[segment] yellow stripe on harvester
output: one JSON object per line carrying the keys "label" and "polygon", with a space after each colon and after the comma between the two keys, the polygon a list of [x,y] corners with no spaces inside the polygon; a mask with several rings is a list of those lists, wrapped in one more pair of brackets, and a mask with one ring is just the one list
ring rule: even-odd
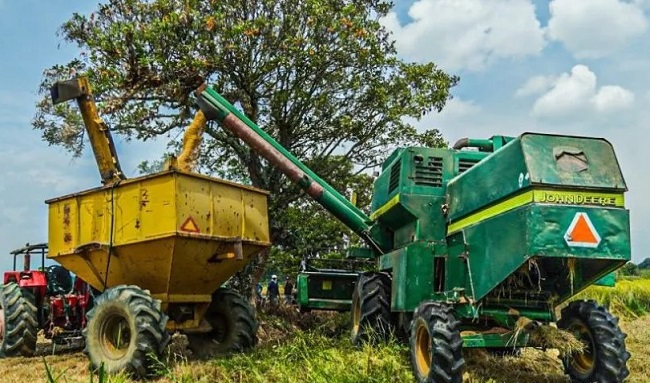
{"label": "yellow stripe on harvester", "polygon": [[398,204],[400,200],[400,195],[399,193],[396,195],[390,200],[370,215],[370,220],[374,220],[385,213],[394,206]]}
{"label": "yellow stripe on harvester", "polygon": [[529,203],[543,203],[548,204],[571,205],[599,206],[608,207],[624,207],[624,194],[617,193],[578,192],[574,191],[542,190],[532,190],[522,193],[504,201],[479,211],[453,223],[448,226],[448,234],[462,230],[462,229]]}

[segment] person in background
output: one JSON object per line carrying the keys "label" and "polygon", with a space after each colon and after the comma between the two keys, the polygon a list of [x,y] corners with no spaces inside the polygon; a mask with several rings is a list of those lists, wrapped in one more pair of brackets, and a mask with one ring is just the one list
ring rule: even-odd
{"label": "person in background", "polygon": [[263,288],[262,284],[259,282],[258,282],[255,289],[255,300],[256,306],[258,309],[262,307],[263,298],[262,294]]}
{"label": "person in background", "polygon": [[267,296],[272,307],[273,306],[277,306],[279,302],[279,287],[277,281],[277,277],[276,275],[272,275],[271,281],[269,283],[267,287]]}
{"label": "person in background", "polygon": [[294,287],[292,281],[290,277],[287,277],[285,282],[284,289],[285,303],[290,304],[292,304],[293,298],[293,289]]}

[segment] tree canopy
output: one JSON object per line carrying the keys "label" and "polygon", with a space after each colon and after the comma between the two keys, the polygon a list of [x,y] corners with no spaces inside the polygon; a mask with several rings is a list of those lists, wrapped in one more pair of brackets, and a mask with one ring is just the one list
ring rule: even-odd
{"label": "tree canopy", "polygon": [[[391,2],[377,0],[109,0],[90,14],[75,14],[61,26],[60,33],[64,40],[79,46],[79,57],[45,70],[40,90],[42,97],[32,123],[50,144],[62,145],[76,155],[80,154],[84,144],[82,123],[74,104],[50,105],[48,90],[53,81],[84,73],[90,77],[101,113],[114,133],[133,139],[145,140],[158,136],[168,136],[173,146],[180,130],[188,124],[196,110],[191,92],[206,81],[324,179],[343,191],[354,189],[364,193],[363,200],[368,201],[370,182],[365,172],[379,165],[393,147],[411,145],[441,146],[445,144],[437,130],[419,131],[406,120],[442,110],[459,78],[443,73],[434,63],[406,62],[398,57],[393,39],[379,21],[391,10]],[[328,222],[331,218],[298,200],[303,194],[280,173],[233,135],[213,124],[208,124],[201,149],[200,168],[203,172],[245,182],[270,191],[270,214],[273,241],[282,247],[319,241],[317,230],[338,227],[336,223],[307,228],[303,225],[313,225],[313,216]]]}

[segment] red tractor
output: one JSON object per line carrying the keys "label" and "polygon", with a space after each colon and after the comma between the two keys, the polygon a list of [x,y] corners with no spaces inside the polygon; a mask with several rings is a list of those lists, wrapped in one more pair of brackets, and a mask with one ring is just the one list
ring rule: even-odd
{"label": "red tractor", "polygon": [[[86,326],[86,313],[92,303],[94,290],[78,277],[73,278],[68,270],[59,265],[45,266],[45,260],[48,250],[47,244],[28,245],[23,248],[12,251],[13,259],[13,271],[4,272],[4,284],[0,286],[0,357],[31,356],[35,354],[38,331],[42,329],[46,338],[58,344],[65,344],[75,338],[80,338],[82,329]],[[41,267],[37,270],[31,270],[31,256],[41,256]],[[17,256],[23,255],[24,262],[22,271],[16,270]]]}

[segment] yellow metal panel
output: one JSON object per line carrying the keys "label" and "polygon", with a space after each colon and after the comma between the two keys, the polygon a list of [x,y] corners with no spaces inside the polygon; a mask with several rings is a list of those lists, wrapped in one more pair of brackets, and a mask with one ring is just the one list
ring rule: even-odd
{"label": "yellow metal panel", "polygon": [[180,174],[177,186],[177,226],[179,231],[183,231],[183,225],[190,220],[194,223],[199,233],[215,236],[226,237],[236,237],[265,242],[269,242],[268,216],[266,199],[268,195],[252,189],[243,188],[239,185],[228,183],[214,183],[202,178],[191,178]]}
{"label": "yellow metal panel", "polygon": [[268,225],[268,219],[267,196],[257,193],[245,192],[244,209],[244,238],[262,242],[270,242],[270,235]]}
{"label": "yellow metal panel", "polygon": [[[135,284],[167,299],[187,299],[188,303],[203,300],[235,273],[243,268],[251,257],[270,245],[269,238],[266,192],[256,189],[208,177],[171,171],[124,181],[113,187],[98,188],[48,201],[49,205],[49,234],[50,256],[98,289],[102,289],[105,279],[109,287],[121,284]],[[106,277],[109,249],[111,254],[109,271]],[[184,225],[190,217],[192,224]]]}

